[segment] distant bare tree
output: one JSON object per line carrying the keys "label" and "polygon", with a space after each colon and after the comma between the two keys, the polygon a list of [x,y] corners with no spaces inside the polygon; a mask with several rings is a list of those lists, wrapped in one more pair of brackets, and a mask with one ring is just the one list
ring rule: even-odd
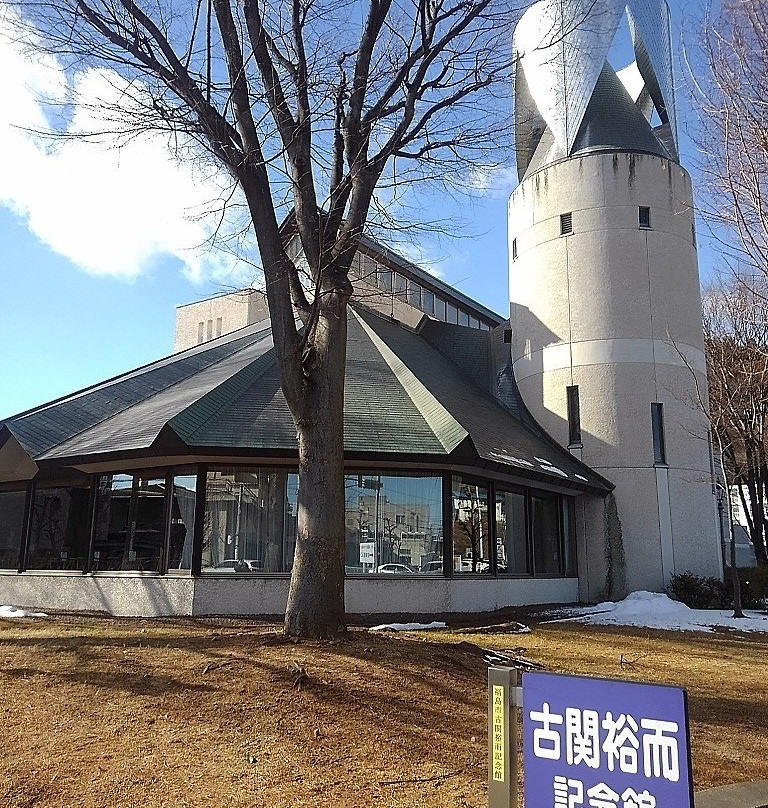
{"label": "distant bare tree", "polygon": [[[280,381],[296,426],[299,458],[298,535],[284,628],[290,635],[324,637],[344,632],[343,390],[351,262],[373,211],[380,212],[412,183],[430,182],[454,188],[466,183],[470,170],[508,159],[511,128],[511,32],[521,7],[510,0],[222,0],[8,0],[19,22],[19,38],[75,68],[94,66],[114,71],[119,100],[99,107],[107,128],[129,137],[140,132],[166,132],[180,144],[179,155],[205,156],[226,170],[242,193],[262,263]],[[297,253],[287,247],[292,238],[301,244]]]}
{"label": "distant bare tree", "polygon": [[708,3],[701,22],[698,47],[693,50],[692,83],[695,89],[694,107],[700,111],[700,124],[694,138],[701,154],[698,167],[703,181],[700,208],[718,243],[720,251],[733,272],[756,291],[764,287],[753,282],[768,278],[768,4],[751,0],[722,0],[718,3]]}
{"label": "distant bare tree", "polygon": [[768,305],[763,286],[756,292],[736,280],[710,288],[704,296],[704,324],[710,399],[710,414],[713,436],[719,446],[728,480],[736,486],[747,521],[750,536],[760,563],[768,563],[768,522],[766,518],[766,495],[768,491]]}

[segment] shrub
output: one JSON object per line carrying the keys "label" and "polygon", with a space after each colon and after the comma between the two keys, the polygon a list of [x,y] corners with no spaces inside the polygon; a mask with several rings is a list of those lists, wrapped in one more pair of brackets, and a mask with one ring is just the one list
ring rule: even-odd
{"label": "shrub", "polygon": [[741,568],[738,570],[741,583],[743,607],[754,608],[764,607],[768,598],[768,565],[758,565],[760,566],[749,568]]}
{"label": "shrub", "polygon": [[670,597],[694,609],[722,609],[729,608],[732,602],[731,585],[715,577],[703,577],[690,572],[685,572],[672,577],[668,590]]}

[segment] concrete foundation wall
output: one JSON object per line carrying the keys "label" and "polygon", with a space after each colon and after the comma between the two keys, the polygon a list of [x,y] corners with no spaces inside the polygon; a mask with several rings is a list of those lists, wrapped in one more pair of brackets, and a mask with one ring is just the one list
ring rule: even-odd
{"label": "concrete foundation wall", "polygon": [[0,603],[45,610],[105,612],[117,616],[167,616],[192,614],[195,581],[191,578],[103,574],[85,575],[78,573],[32,573],[16,574],[0,574]]}
{"label": "concrete foundation wall", "polygon": [[[98,574],[94,575],[30,573],[18,574],[0,574],[0,603],[43,610],[106,612],[116,616],[135,617],[225,615],[276,615],[284,613],[288,591],[289,579],[227,578],[198,578]],[[578,599],[578,581],[574,579],[536,579],[452,580],[432,578],[359,580],[351,579],[345,583],[348,614],[388,614],[401,613],[415,615],[491,611],[509,606],[551,603],[572,603]]]}

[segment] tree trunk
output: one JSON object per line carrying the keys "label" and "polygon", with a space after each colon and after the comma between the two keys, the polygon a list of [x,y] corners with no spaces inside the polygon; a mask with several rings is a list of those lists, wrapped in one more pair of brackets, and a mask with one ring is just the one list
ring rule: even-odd
{"label": "tree trunk", "polygon": [[343,431],[344,373],[346,355],[346,304],[320,314],[316,338],[313,342],[314,356],[308,360],[307,390],[302,415],[296,419],[299,458],[298,533],[284,626],[285,634],[298,637],[331,638],[345,632],[344,578],[345,518]]}

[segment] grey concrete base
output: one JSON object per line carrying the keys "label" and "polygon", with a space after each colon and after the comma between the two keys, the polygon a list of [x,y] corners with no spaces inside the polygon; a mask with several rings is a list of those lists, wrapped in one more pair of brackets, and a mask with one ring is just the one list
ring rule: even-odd
{"label": "grey concrete base", "polygon": [[[44,610],[105,612],[117,616],[276,615],[285,613],[289,582],[287,577],[259,578],[163,576],[129,573],[99,573],[91,575],[76,573],[53,572],[49,573],[0,574],[0,603]],[[346,581],[346,601],[348,614],[404,614],[421,615],[493,611],[504,607],[550,603],[572,603],[578,599],[578,581],[574,579],[451,579],[414,576],[390,578],[350,579]]]}
{"label": "grey concrete base", "polygon": [[768,781],[757,781],[749,783],[743,783],[706,790],[695,795],[695,808],[768,808]]}

